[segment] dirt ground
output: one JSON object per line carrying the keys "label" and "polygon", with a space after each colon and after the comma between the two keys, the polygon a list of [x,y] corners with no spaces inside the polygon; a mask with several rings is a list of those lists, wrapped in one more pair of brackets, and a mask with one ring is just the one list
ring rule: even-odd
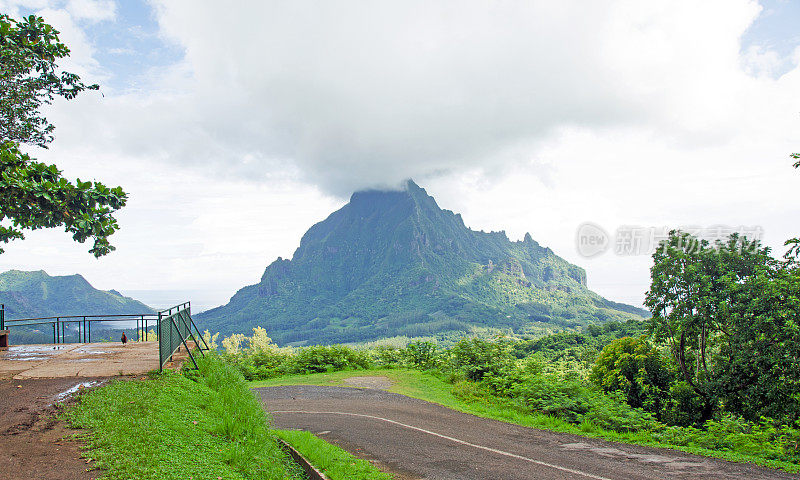
{"label": "dirt ground", "polygon": [[392,386],[392,382],[388,377],[382,376],[355,376],[344,379],[343,384],[345,386],[359,388],[367,388],[383,390],[387,390]]}
{"label": "dirt ground", "polygon": [[91,463],[82,458],[78,443],[70,437],[75,432],[67,427],[64,422],[57,419],[56,415],[70,402],[75,401],[74,393],[107,382],[108,378],[57,378],[51,379],[0,379],[0,476],[5,480],[81,480],[98,478],[102,473],[92,469]]}
{"label": "dirt ground", "polygon": [[[91,461],[81,458],[80,443],[73,438],[74,431],[56,416],[84,390],[103,385],[112,378],[124,375],[131,380],[148,371],[158,369],[158,344],[154,342],[134,343],[123,346],[114,343],[16,346],[0,352],[0,480],[81,480],[99,478],[103,473],[93,469]],[[164,368],[179,369],[188,356],[182,348]]]}

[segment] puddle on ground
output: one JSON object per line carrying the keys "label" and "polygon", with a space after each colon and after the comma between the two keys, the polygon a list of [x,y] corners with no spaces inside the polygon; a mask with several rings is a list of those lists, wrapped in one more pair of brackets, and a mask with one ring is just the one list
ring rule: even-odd
{"label": "puddle on ground", "polygon": [[62,344],[58,344],[56,345],[14,345],[9,348],[8,352],[17,352],[21,353],[30,352],[43,352],[56,350],[60,350],[70,348],[70,346]]}
{"label": "puddle on ground", "polygon": [[76,349],[72,352],[75,353],[90,355],[94,355],[111,354],[112,352],[97,350],[87,349],[82,347],[77,349]]}
{"label": "puddle on ground", "polygon": [[17,345],[11,347],[0,355],[4,360],[33,361],[34,360],[45,360],[49,358],[48,353],[55,352],[62,350],[66,350],[68,346],[62,345],[52,345],[48,346],[38,345]]}
{"label": "puddle on ground", "polygon": [[22,361],[34,361],[47,360],[49,357],[30,355],[14,356],[16,355],[8,355],[1,357],[5,360]]}
{"label": "puddle on ground", "polygon": [[101,384],[104,381],[87,381],[85,382],[81,382],[66,390],[54,396],[54,400],[57,402],[62,402],[77,392],[82,389],[87,388],[93,387]]}

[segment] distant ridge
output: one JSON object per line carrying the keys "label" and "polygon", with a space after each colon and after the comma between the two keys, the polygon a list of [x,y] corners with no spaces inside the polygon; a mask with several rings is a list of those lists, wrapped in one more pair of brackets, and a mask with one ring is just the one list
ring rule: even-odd
{"label": "distant ridge", "polygon": [[9,270],[0,274],[0,303],[5,304],[7,318],[25,318],[64,315],[119,314],[151,313],[154,309],[136,300],[122,295],[115,290],[105,291],[96,289],[80,275],[50,276],[44,270],[32,271]]}
{"label": "distant ridge", "polygon": [[353,193],[349,203],[306,231],[291,260],[279,258],[266,268],[259,283],[242,288],[225,305],[197,315],[204,327],[227,334],[247,331],[256,326],[264,326],[275,341],[284,344],[356,342],[400,335],[445,337],[472,332],[536,333],[612,320],[642,319],[646,311],[607,300],[587,289],[585,270],[560,258],[551,249],[541,246],[527,233],[522,241],[510,241],[504,232],[477,232],[466,227],[460,215],[440,208],[434,199],[411,180],[399,191],[367,190]]}

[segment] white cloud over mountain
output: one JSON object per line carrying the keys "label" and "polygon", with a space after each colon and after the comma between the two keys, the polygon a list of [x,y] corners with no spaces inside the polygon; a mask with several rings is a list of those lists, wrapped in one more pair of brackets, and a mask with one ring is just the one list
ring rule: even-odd
{"label": "white cloud over mountain", "polygon": [[[182,196],[188,225],[224,225],[226,230],[248,231],[246,238],[280,237],[253,223],[289,208],[311,213],[294,217],[293,234],[266,246],[240,246],[238,261],[213,257],[236,243],[234,235],[218,232],[199,240],[198,255],[175,264],[187,272],[204,272],[226,262],[234,274],[261,270],[269,257],[290,253],[300,231],[323,212],[303,205],[334,206],[356,188],[394,185],[412,176],[447,207],[460,211],[475,228],[505,228],[514,237],[530,230],[536,239],[585,266],[612,298],[636,302],[646,285],[647,259],[608,258],[588,264],[574,254],[572,232],[581,221],[594,220],[613,228],[621,224],[762,223],[773,245],[792,232],[785,219],[795,216],[797,173],[791,170],[787,153],[799,149],[800,107],[797,56],[780,55],[766,45],[741,46],[741,38],[763,10],[757,2],[740,0],[707,1],[483,2],[404,1],[400,2],[209,2],[165,0],[151,3],[160,39],[185,53],[170,65],[142,72],[147,82],[55,105],[51,118],[57,126],[57,142],[39,156],[58,163],[76,176],[89,174],[127,187],[135,196],[128,210],[154,197],[135,197],[157,183]],[[118,21],[122,12],[110,2],[79,1],[29,3],[60,28],[74,52],[69,64],[92,80],[113,78],[114,68],[97,60],[105,38],[90,35],[92,25]],[[242,192],[267,196],[254,204],[271,205],[254,212],[236,195]],[[22,242],[9,249],[6,259],[33,246]],[[176,215],[167,208],[151,214],[167,222]],[[133,229],[145,216],[130,211]],[[192,178],[193,186],[166,178]],[[218,201],[198,198],[216,191]],[[285,185],[297,186],[292,201]],[[275,184],[283,193],[271,197]],[[249,265],[258,253],[258,267]]]}

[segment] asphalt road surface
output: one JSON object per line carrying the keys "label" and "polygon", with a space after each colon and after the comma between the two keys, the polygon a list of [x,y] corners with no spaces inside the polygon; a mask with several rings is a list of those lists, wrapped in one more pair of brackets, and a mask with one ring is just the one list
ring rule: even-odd
{"label": "asphalt road surface", "polygon": [[800,478],[780,471],[692,455],[673,450],[641,447],[522,427],[458,412],[430,403],[380,390],[318,386],[286,386],[254,389],[259,393],[277,428],[307,430],[372,462],[401,479],[527,480],[536,479],[708,479],[757,479]]}

